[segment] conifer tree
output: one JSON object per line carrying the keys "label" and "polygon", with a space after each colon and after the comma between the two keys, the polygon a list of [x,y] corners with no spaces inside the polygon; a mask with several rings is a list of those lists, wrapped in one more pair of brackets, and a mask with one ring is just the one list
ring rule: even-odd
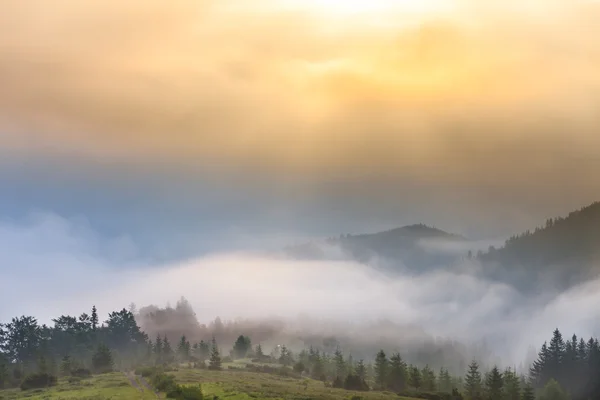
{"label": "conifer tree", "polygon": [[437,390],[437,386],[436,377],[434,371],[427,365],[426,365],[421,372],[422,382],[422,389],[426,391],[435,391]]}
{"label": "conifer tree", "polygon": [[486,383],[486,394],[487,400],[503,400],[504,396],[503,387],[503,377],[498,368],[499,367],[494,366],[487,376]]}
{"label": "conifer tree", "polygon": [[101,343],[98,346],[92,358],[92,364],[93,368],[96,373],[105,373],[112,372],[114,364],[112,354],[109,348],[105,345]]}
{"label": "conifer tree", "polygon": [[516,373],[510,368],[505,370],[503,377],[504,385],[504,392],[506,400],[520,400],[521,396],[520,380]]}
{"label": "conifer tree", "polygon": [[98,321],[99,323],[97,311],[95,304],[94,306],[93,304],[91,316],[90,320],[93,331],[97,331],[96,330],[98,326]]}
{"label": "conifer tree", "polygon": [[453,388],[453,387],[450,375],[447,369],[446,369],[442,367],[440,370],[439,375],[438,385],[439,387],[439,391],[447,393],[451,393]]}
{"label": "conifer tree", "polygon": [[547,382],[549,378],[548,373],[548,367],[550,356],[548,347],[546,342],[544,342],[538,354],[538,358],[534,361],[530,370],[530,375],[533,386],[537,388],[541,388]]}
{"label": "conifer tree", "polygon": [[363,360],[362,359],[357,363],[356,370],[356,374],[360,379],[365,380],[367,379],[367,370]]}
{"label": "conifer tree", "polygon": [[183,335],[180,340],[177,349],[177,353],[181,361],[188,361],[190,358],[191,347],[189,341],[187,340],[185,335]]}
{"label": "conifer tree", "polygon": [[343,379],[345,378],[347,374],[346,369],[346,365],[344,359],[343,353],[339,347],[337,347],[335,352],[334,355],[334,360],[336,371],[336,377],[340,377],[338,378]]}
{"label": "conifer tree", "polygon": [[523,388],[521,395],[521,400],[535,400],[535,395],[534,390],[530,383],[526,382]]}
{"label": "conifer tree", "polygon": [[168,363],[169,363],[173,362],[174,358],[174,352],[168,339],[166,335],[165,336],[162,342],[162,348],[163,362]]}
{"label": "conifer tree", "polygon": [[222,368],[222,363],[220,354],[215,337],[213,335],[211,352],[209,362],[209,369],[214,370],[221,370]]}
{"label": "conifer tree", "polygon": [[317,351],[313,353],[311,364],[312,363],[311,367],[310,372],[312,378],[318,380],[324,380],[325,376],[325,367],[324,362],[320,354],[321,353]]}
{"label": "conifer tree", "polygon": [[389,365],[389,369],[387,387],[389,389],[398,392],[405,390],[407,385],[407,376],[406,365],[402,359],[399,353],[394,353],[390,358]]}
{"label": "conifer tree", "polygon": [[479,370],[479,366],[477,362],[473,361],[470,365],[466,376],[465,377],[464,388],[465,394],[468,400],[482,400],[482,385],[481,374]]}
{"label": "conifer tree", "polygon": [[255,354],[256,358],[260,360],[264,359],[265,356],[263,350],[262,351],[262,347],[259,343],[256,347]]}
{"label": "conifer tree", "polygon": [[375,381],[377,386],[381,389],[385,389],[388,373],[389,363],[386,355],[384,351],[380,350],[377,354],[374,367]]}
{"label": "conifer tree", "polygon": [[417,366],[412,365],[408,368],[409,376],[409,386],[419,391],[422,387],[423,382],[421,374],[421,372]]}

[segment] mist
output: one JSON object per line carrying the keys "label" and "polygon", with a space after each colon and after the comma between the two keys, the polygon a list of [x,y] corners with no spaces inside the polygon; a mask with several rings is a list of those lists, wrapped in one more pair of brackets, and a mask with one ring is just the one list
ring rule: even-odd
{"label": "mist", "polygon": [[[386,346],[408,353],[428,340],[439,342],[458,341],[465,360],[477,353],[491,362],[507,365],[520,365],[525,361],[533,346],[540,346],[557,326],[568,335],[573,332],[586,336],[598,333],[598,319],[600,312],[595,306],[600,298],[600,280],[593,280],[559,294],[540,293],[525,297],[509,285],[486,280],[474,264],[417,275],[397,274],[392,277],[379,271],[375,260],[365,265],[341,259],[328,261],[301,261],[262,252],[227,252],[166,264],[157,264],[137,254],[134,240],[126,237],[105,237],[92,230],[84,221],[66,219],[58,215],[39,213],[24,221],[3,221],[0,225],[0,264],[6,266],[0,284],[0,320],[5,321],[20,314],[33,315],[45,324],[64,313],[78,315],[96,304],[102,316],[133,303],[140,309],[152,305],[162,308],[185,297],[196,314],[198,327],[207,326],[218,317],[223,321],[235,322],[254,332],[267,343],[285,341],[299,347],[311,337],[317,342],[332,336],[343,346],[368,349]],[[147,325],[148,333],[155,334],[158,328]],[[185,327],[169,326],[171,330]]]}

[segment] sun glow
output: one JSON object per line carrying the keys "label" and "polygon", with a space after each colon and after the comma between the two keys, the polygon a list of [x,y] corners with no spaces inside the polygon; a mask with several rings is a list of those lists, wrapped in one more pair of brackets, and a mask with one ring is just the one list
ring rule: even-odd
{"label": "sun glow", "polygon": [[440,11],[450,5],[451,0],[281,0],[290,5],[305,9],[322,15],[337,16],[341,17],[354,15],[396,13],[426,13]]}

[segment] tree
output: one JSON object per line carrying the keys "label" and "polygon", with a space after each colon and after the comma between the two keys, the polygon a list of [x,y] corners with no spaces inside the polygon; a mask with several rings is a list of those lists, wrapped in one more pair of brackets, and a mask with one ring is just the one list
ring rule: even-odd
{"label": "tree", "polygon": [[101,343],[98,346],[92,358],[92,367],[96,373],[105,373],[112,372],[114,363],[111,351],[105,344]]}
{"label": "tree", "polygon": [[549,378],[549,374],[548,367],[550,356],[548,347],[546,342],[544,342],[538,354],[538,359],[534,361],[532,366],[530,369],[530,374],[533,385],[537,388],[543,387],[543,385],[547,382]]}
{"label": "tree", "polygon": [[165,336],[162,342],[162,359],[164,363],[169,363],[173,362],[174,358],[174,352],[168,339],[166,335]]}
{"label": "tree", "polygon": [[412,366],[412,365],[408,368],[409,372],[409,386],[410,386],[418,390],[422,388],[422,382],[423,384],[421,373],[417,366]]}
{"label": "tree", "polygon": [[520,380],[516,373],[510,368],[505,370],[503,377],[504,389],[505,400],[521,400],[521,395]]}
{"label": "tree", "polygon": [[341,382],[341,379],[347,375],[346,363],[345,363],[343,354],[340,348],[338,346],[334,354],[334,361],[336,369],[336,377],[339,377]]}
{"label": "tree", "polygon": [[377,385],[381,390],[385,389],[386,382],[387,380],[389,363],[386,355],[384,351],[380,350],[377,354],[375,362],[374,370],[375,376],[375,381]]}
{"label": "tree", "polygon": [[190,358],[191,346],[185,335],[183,335],[180,340],[177,349],[177,353],[181,361],[188,361]]}
{"label": "tree", "polygon": [[402,359],[399,353],[395,353],[390,357],[389,366],[389,372],[387,378],[387,388],[394,391],[399,392],[405,390],[407,385],[406,369],[406,365]]}
{"label": "tree", "polygon": [[291,352],[285,345],[281,347],[281,348],[279,360],[279,363],[285,366],[289,366],[293,364],[293,357]]}
{"label": "tree", "polygon": [[503,389],[503,377],[499,370],[495,365],[487,376],[486,381],[486,394],[488,400],[503,400],[504,396]]}
{"label": "tree", "polygon": [[233,354],[236,359],[242,359],[246,357],[248,352],[251,350],[251,342],[250,338],[246,336],[240,335],[237,339],[233,347]]}
{"label": "tree", "polygon": [[427,365],[426,365],[421,372],[422,382],[422,389],[425,391],[435,391],[437,390],[437,386],[436,377],[434,371]]}
{"label": "tree", "polygon": [[473,361],[470,365],[466,376],[465,377],[465,393],[468,400],[482,400],[482,387],[481,374],[479,370],[479,366],[477,362]]}
{"label": "tree", "polygon": [[442,367],[440,370],[439,375],[439,381],[438,385],[439,387],[439,391],[447,393],[451,393],[452,392],[453,386],[451,378],[449,373],[448,370]]}
{"label": "tree", "polygon": [[90,320],[93,331],[94,330],[95,332],[98,326],[98,321],[99,323],[97,311],[95,304],[94,306],[93,304],[91,317]]}
{"label": "tree", "polygon": [[22,316],[17,318],[13,318],[10,323],[5,324],[1,327],[3,332],[3,339],[0,345],[0,349],[6,356],[11,361],[26,365],[33,364],[37,361],[37,353],[40,343],[41,333],[39,325],[34,317],[26,316]]}
{"label": "tree", "polygon": [[534,390],[530,383],[526,382],[521,395],[521,400],[535,400],[535,395]]}
{"label": "tree", "polygon": [[262,347],[259,343],[256,347],[255,354],[256,358],[260,360],[264,359],[265,356],[263,350],[262,351]]}
{"label": "tree", "polygon": [[569,398],[567,394],[563,390],[557,381],[552,378],[544,387],[539,396],[539,400],[568,400]]}
{"label": "tree", "polygon": [[222,363],[220,354],[215,337],[213,335],[211,352],[209,362],[209,369],[214,370],[221,370],[222,368]]}
{"label": "tree", "polygon": [[356,369],[356,374],[360,379],[365,380],[366,380],[367,376],[367,372],[366,367],[364,363],[364,360],[361,359],[357,364]]}
{"label": "tree", "polygon": [[66,354],[63,358],[60,365],[60,373],[64,376],[68,376],[70,375],[73,368],[73,364],[70,356]]}

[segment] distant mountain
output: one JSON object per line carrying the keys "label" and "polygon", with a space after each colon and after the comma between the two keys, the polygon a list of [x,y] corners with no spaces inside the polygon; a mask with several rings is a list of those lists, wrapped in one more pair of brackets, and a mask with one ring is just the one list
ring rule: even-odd
{"label": "distant mountain", "polygon": [[600,273],[600,201],[573,212],[566,217],[548,219],[543,227],[514,236],[507,240],[504,246],[498,249],[492,247],[485,253],[477,255],[479,259],[487,270],[496,277],[511,280],[518,283],[524,288],[533,286],[550,284],[562,288],[574,285]]}
{"label": "distant mountain", "polygon": [[300,259],[350,259],[365,263],[376,259],[392,266],[418,271],[451,263],[466,255],[468,250],[466,238],[456,234],[448,233],[436,228],[418,224],[403,227],[373,234],[343,235],[338,238],[331,238],[326,240],[287,247],[284,252],[290,256]]}

